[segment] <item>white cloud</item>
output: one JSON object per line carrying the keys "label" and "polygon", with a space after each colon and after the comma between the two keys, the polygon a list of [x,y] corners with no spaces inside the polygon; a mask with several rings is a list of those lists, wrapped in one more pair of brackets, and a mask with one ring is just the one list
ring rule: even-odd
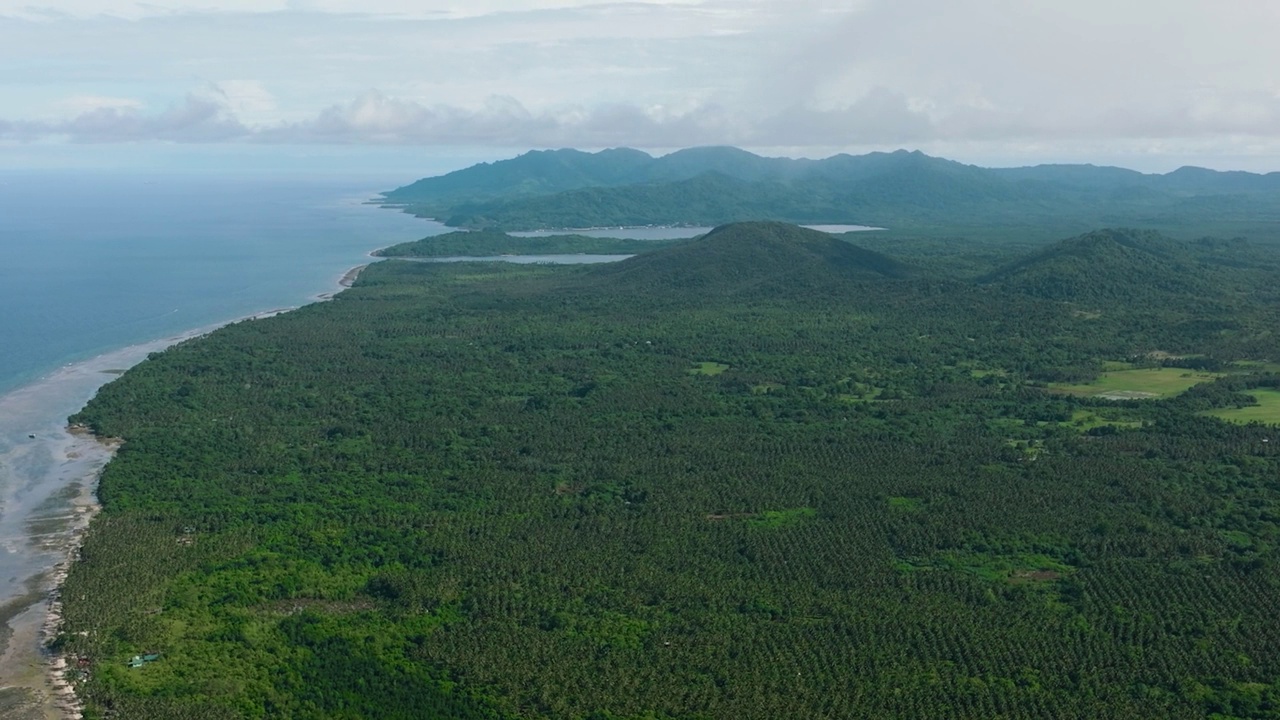
{"label": "white cloud", "polygon": [[76,95],[64,99],[57,102],[57,109],[66,115],[79,115],[102,109],[125,110],[140,110],[145,107],[144,103],[136,99],[95,95]]}
{"label": "white cloud", "polygon": [[1106,0],[697,0],[595,2],[590,0],[152,0],[148,2],[49,0],[33,10],[32,0],[0,0],[0,111],[8,140],[64,137],[86,142],[144,139],[273,143],[554,145],[675,147],[714,141],[769,147],[841,149],[874,146],[988,147],[994,155],[1036,153],[1047,160],[1106,143],[1172,154],[1220,145],[1225,153],[1270,153],[1280,142],[1280,46],[1270,37],[1280,24],[1280,4],[1270,0],[1135,0],[1119,4]]}
{"label": "white cloud", "polygon": [[253,80],[224,80],[210,84],[209,92],[219,101],[225,103],[229,110],[238,117],[251,122],[271,119],[278,108],[276,98],[264,86],[261,82]]}
{"label": "white cloud", "polygon": [[69,119],[49,121],[10,120],[0,128],[0,139],[30,141],[58,138],[87,143],[134,141],[221,142],[237,141],[279,144],[389,144],[431,146],[549,147],[554,146],[598,147],[623,145],[656,148],[711,144],[735,144],[753,147],[813,147],[918,146],[931,143],[977,143],[1042,144],[1064,139],[1076,141],[1126,140],[1161,141],[1214,138],[1275,140],[1280,118],[1280,99],[1265,93],[1234,95],[1206,91],[1182,101],[1124,113],[1105,108],[1075,116],[1041,116],[1028,110],[1008,111],[976,102],[943,108],[879,85],[847,104],[821,107],[799,103],[752,114],[711,102],[674,105],[629,103],[565,104],[534,110],[510,95],[493,95],[472,106],[444,103],[429,104],[373,90],[295,121],[253,122],[244,115],[273,108],[275,100],[256,81],[226,81],[202,87],[160,112],[146,112],[138,102],[121,98],[75,98],[67,102],[81,110]]}
{"label": "white cloud", "polygon": [[225,105],[192,94],[159,113],[147,114],[132,106],[103,106],[88,110],[66,120],[48,121],[0,121],[0,139],[31,141],[59,138],[82,143],[101,143],[157,141],[195,143],[222,142],[247,137],[251,132],[233,116]]}
{"label": "white cloud", "polygon": [[[594,0],[437,0],[426,4],[418,0],[215,0],[150,0],[146,1],[62,0],[43,0],[38,5],[29,0],[0,0],[0,16],[47,20],[69,17],[76,18],[108,17],[132,20],[181,15],[296,12],[370,16],[404,19],[466,18],[502,13],[518,13],[613,5],[617,3]],[[632,4],[660,6],[697,5],[699,0],[630,0]]]}

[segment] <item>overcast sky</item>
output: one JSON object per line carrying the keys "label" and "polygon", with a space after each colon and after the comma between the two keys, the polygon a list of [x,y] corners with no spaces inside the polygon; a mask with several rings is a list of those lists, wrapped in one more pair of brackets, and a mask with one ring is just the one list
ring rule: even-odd
{"label": "overcast sky", "polygon": [[396,168],[508,156],[530,148],[631,146],[657,151],[704,144],[734,144],[769,154],[816,156],[902,147],[986,165],[1095,161],[1163,172],[1190,163],[1225,169],[1280,170],[1280,6],[1275,0],[803,0],[195,0],[0,0],[0,168],[82,163],[223,163],[304,162]]}

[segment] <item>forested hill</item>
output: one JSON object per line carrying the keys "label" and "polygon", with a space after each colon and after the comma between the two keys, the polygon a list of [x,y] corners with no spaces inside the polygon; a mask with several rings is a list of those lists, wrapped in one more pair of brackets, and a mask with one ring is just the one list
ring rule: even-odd
{"label": "forested hill", "polygon": [[717,228],[701,238],[592,269],[592,276],[612,292],[633,293],[657,292],[701,296],[753,293],[786,294],[812,292],[846,280],[901,279],[912,276],[913,270],[903,263],[880,253],[864,249],[826,233],[777,222],[759,221],[729,224]]}
{"label": "forested hill", "polygon": [[855,156],[842,154],[820,160],[761,157],[733,147],[690,148],[657,158],[636,150],[618,149],[589,153],[573,150],[534,151],[515,158],[421,180],[385,194],[386,204],[462,227],[520,229],[660,224],[718,224],[755,218],[802,223],[857,223],[903,229],[974,225],[1027,228],[1027,232],[1059,236],[1108,224],[1195,230],[1211,226],[1220,233],[1229,227],[1274,232],[1274,223],[1280,220],[1280,172],[1266,175],[1185,168],[1162,176],[1091,165],[1046,165],[1024,168],[988,169],[903,150]]}
{"label": "forested hill", "polygon": [[1213,277],[1197,262],[1188,245],[1150,231],[1117,229],[1097,231],[1055,243],[1043,251],[999,269],[986,277],[985,281],[1050,299],[1069,300],[1134,300],[1141,295],[1149,298],[1152,292],[1167,295],[1183,295],[1205,290]]}
{"label": "forested hill", "polygon": [[1207,298],[1226,302],[1240,295],[1274,294],[1269,288],[1280,285],[1280,265],[1271,251],[1242,241],[1179,241],[1153,231],[1129,229],[1104,229],[1054,243],[1043,250],[1003,266],[979,280],[1047,299],[1095,302],[1164,303],[1203,302]]}

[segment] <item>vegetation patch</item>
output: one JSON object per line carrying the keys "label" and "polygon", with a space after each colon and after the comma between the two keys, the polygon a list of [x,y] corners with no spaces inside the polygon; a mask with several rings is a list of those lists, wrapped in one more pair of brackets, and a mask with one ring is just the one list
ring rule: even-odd
{"label": "vegetation patch", "polygon": [[970,376],[976,379],[982,379],[988,377],[1006,378],[1008,374],[1006,370],[999,369],[974,368],[970,370]]}
{"label": "vegetation patch", "polygon": [[934,553],[926,558],[900,561],[896,564],[900,571],[908,572],[950,570],[982,578],[989,581],[1015,584],[1048,582],[1060,579],[1072,572],[1073,568],[1060,560],[1043,553],[1017,553],[1013,554],[976,552],[968,550],[954,550]]}
{"label": "vegetation patch", "polygon": [[888,498],[888,503],[891,508],[907,512],[915,512],[921,510],[923,506],[923,499],[915,497],[892,496]]}
{"label": "vegetation patch", "polygon": [[816,510],[809,507],[801,507],[774,511],[764,511],[748,518],[748,523],[754,527],[773,528],[789,527],[797,525],[816,516]]}
{"label": "vegetation patch", "polygon": [[729,365],[717,362],[707,361],[695,363],[695,365],[689,372],[696,375],[714,376],[719,375],[730,369]]}
{"label": "vegetation patch", "polygon": [[1245,424],[1252,422],[1257,422],[1274,425],[1280,425],[1280,390],[1256,388],[1243,393],[1253,397],[1257,401],[1256,405],[1242,407],[1224,408],[1209,411],[1205,414],[1231,422]]}
{"label": "vegetation patch", "polygon": [[1265,361],[1250,361],[1246,360],[1232,363],[1230,370],[1248,373],[1280,373],[1280,363]]}
{"label": "vegetation patch", "polygon": [[1134,419],[1119,419],[1113,416],[1114,411],[1093,409],[1078,409],[1073,411],[1070,421],[1059,423],[1061,427],[1068,427],[1083,433],[1094,431],[1105,427],[1118,429],[1127,428],[1138,428],[1142,426],[1142,421]]}
{"label": "vegetation patch", "polygon": [[1106,371],[1095,381],[1084,384],[1055,383],[1050,386],[1053,391],[1076,396],[1119,400],[1132,399],[1151,399],[1175,396],[1198,384],[1222,377],[1222,373],[1197,372],[1179,368],[1145,368]]}

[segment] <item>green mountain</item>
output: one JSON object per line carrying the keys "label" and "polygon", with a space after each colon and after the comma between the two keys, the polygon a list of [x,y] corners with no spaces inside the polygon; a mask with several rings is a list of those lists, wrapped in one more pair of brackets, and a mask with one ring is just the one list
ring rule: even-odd
{"label": "green mountain", "polygon": [[979,282],[1046,299],[1088,303],[1095,307],[1112,303],[1180,305],[1213,303],[1225,314],[1232,305],[1275,302],[1280,299],[1280,260],[1270,248],[1253,244],[1242,239],[1228,240],[1205,238],[1190,242],[1173,239],[1154,231],[1130,229],[1106,229],[1063,240],[1003,266],[979,278]]}
{"label": "green mountain", "polygon": [[835,238],[829,234],[779,222],[756,221],[723,225],[698,239],[633,257],[624,261],[594,268],[591,275],[612,292],[655,292],[718,296],[750,292],[778,294],[807,293],[851,280],[904,279],[915,274],[909,266],[887,256]]}
{"label": "green mountain", "polygon": [[385,194],[386,201],[393,204],[435,204],[461,200],[530,195],[544,195],[571,189],[633,182],[639,173],[653,163],[653,158],[639,150],[615,149],[592,153],[569,149],[546,151],[531,151],[516,158],[495,163],[483,163],[438,177],[425,178]]}
{"label": "green mountain", "polygon": [[1213,278],[1211,270],[1201,266],[1189,245],[1152,231],[1107,228],[1053,244],[1041,251],[999,269],[983,278],[983,282],[998,284],[1008,289],[1054,300],[1129,301],[1161,295],[1205,295]]}
{"label": "green mountain", "polygon": [[800,223],[849,223],[879,225],[902,231],[971,227],[1022,228],[1029,235],[1045,239],[1101,225],[1125,225],[1191,232],[1230,230],[1275,236],[1280,218],[1280,173],[1265,175],[1186,168],[1164,175],[1150,175],[1118,168],[1087,165],[1047,165],[1025,168],[987,169],[903,150],[855,156],[842,154],[819,160],[763,157],[732,147],[690,148],[656,158],[635,150],[615,149],[592,153],[569,150],[531,152],[510,160],[476,166],[390,191],[384,197],[386,204],[461,227],[519,229],[665,224],[720,224],[757,218]]}
{"label": "green mountain", "polygon": [[836,222],[839,216],[817,215],[827,209],[795,189],[778,184],[744,181],[713,171],[687,179],[665,183],[645,183],[620,187],[596,187],[573,190],[550,196],[511,199],[458,205],[447,218],[447,224],[458,227],[530,229],[582,226],[603,227],[657,225],[715,225],[727,222],[760,218],[791,220],[801,217],[822,217],[826,221]]}

